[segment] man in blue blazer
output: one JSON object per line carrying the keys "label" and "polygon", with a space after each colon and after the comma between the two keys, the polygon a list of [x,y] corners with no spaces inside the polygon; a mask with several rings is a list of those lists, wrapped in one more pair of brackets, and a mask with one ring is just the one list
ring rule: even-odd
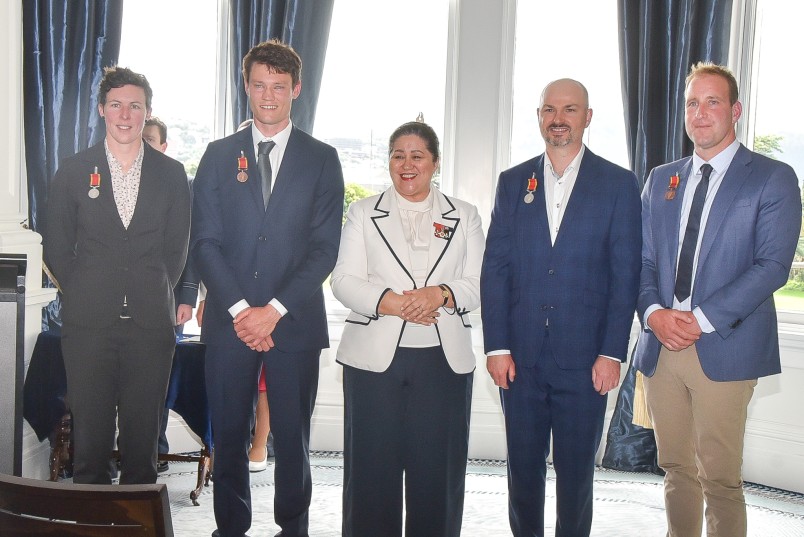
{"label": "man in blue blazer", "polygon": [[543,536],[546,465],[552,432],[553,462],[557,477],[557,536],[589,536],[592,518],[592,491],[595,457],[602,433],[607,393],[619,384],[621,362],[625,360],[638,289],[640,240],[639,193],[635,175],[593,154],[581,141],[592,116],[585,87],[575,80],[563,79],[551,83],[543,90],[539,112],[540,131],[546,142],[546,153],[500,174],[482,270],[481,287],[483,329],[488,371],[500,389],[507,434],[509,482],[509,519],[514,536]]}
{"label": "man in blue blazer", "polygon": [[242,537],[252,524],[247,455],[260,366],[265,366],[276,460],[274,516],[282,537],[299,537],[308,535],[308,512],[312,488],[308,454],[311,418],[317,389],[320,350],[329,345],[322,284],[335,265],[339,245],[344,193],[342,172],[336,150],[291,125],[291,106],[301,89],[301,60],[293,49],[274,40],[255,45],[243,59],[243,74],[254,120],[252,126],[209,145],[201,161],[194,183],[194,204],[191,246],[198,271],[207,289],[202,338],[206,345],[206,383],[212,417],[215,451],[214,484],[214,509],[218,528],[213,535]]}
{"label": "man in blue blazer", "polygon": [[694,144],[694,155],[652,170],[642,195],[643,257],[638,310],[642,326],[634,364],[644,374],[647,402],[654,425],[660,466],[665,470],[665,501],[670,536],[701,536],[704,499],[708,536],[746,536],[747,527],[741,475],[743,445],[748,405],[758,378],[781,372],[773,292],[787,281],[801,226],[801,203],[797,177],[790,166],[749,151],[736,140],[735,126],[741,114],[737,82],[728,68],[702,63],[694,65],[686,81],[686,132]]}

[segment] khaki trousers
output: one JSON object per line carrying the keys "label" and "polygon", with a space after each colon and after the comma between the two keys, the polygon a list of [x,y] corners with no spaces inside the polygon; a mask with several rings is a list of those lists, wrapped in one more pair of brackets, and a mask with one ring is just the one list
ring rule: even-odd
{"label": "khaki trousers", "polygon": [[659,464],[666,473],[664,481],[665,502],[669,537],[700,537],[705,504],[707,537],[744,537],[748,531],[741,473],[747,408],[757,380],[715,382],[706,377],[701,367],[695,345],[676,353],[662,347],[655,375],[645,378],[646,398],[655,429]]}

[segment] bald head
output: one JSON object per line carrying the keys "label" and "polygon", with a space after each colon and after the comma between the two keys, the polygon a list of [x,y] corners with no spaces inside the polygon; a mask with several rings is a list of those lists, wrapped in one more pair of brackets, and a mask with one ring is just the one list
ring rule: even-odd
{"label": "bald head", "polygon": [[539,108],[541,108],[545,102],[545,98],[553,92],[561,94],[577,94],[578,104],[585,108],[589,108],[589,98],[588,91],[582,83],[573,79],[563,78],[551,82],[546,85],[541,95]]}
{"label": "bald head", "polygon": [[591,123],[592,111],[589,107],[588,91],[580,82],[570,79],[559,79],[548,84],[543,90],[538,113],[541,133],[547,145],[548,153],[560,148],[570,156],[577,154],[581,147],[584,130]]}

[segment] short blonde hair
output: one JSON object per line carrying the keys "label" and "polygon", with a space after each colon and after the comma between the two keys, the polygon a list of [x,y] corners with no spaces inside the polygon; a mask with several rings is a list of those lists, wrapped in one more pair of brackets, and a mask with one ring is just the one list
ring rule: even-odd
{"label": "short blonde hair", "polygon": [[735,76],[728,67],[708,62],[701,61],[696,63],[692,66],[688,75],[685,81],[685,91],[694,78],[701,75],[710,75],[719,76],[723,78],[727,81],[729,88],[730,105],[734,105],[739,100],[738,89],[738,85]]}

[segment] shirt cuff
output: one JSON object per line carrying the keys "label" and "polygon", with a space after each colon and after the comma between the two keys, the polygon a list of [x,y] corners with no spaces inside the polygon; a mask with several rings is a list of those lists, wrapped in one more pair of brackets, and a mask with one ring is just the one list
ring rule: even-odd
{"label": "shirt cuff", "polygon": [[619,359],[611,356],[600,354],[602,355],[598,355],[603,357],[619,363],[622,363],[622,360]]}
{"label": "shirt cuff", "polygon": [[288,311],[282,304],[278,299],[275,298],[270,301],[269,300],[269,305],[271,305],[279,312],[280,316],[284,317],[284,316]]}
{"label": "shirt cuff", "polygon": [[648,324],[648,320],[650,315],[654,312],[665,308],[658,304],[653,304],[646,309],[643,319],[643,322],[645,330],[651,330]]}
{"label": "shirt cuff", "polygon": [[715,331],[715,329],[706,316],[700,308],[701,307],[696,307],[692,312],[696,319],[703,333],[711,333]]}
{"label": "shirt cuff", "polygon": [[496,350],[486,353],[487,357],[495,356],[500,355],[511,354],[511,351],[507,349],[502,349],[500,350]]}
{"label": "shirt cuff", "polygon": [[245,299],[242,299],[236,303],[228,309],[229,312],[232,318],[236,318],[239,313],[251,306],[248,303]]}

